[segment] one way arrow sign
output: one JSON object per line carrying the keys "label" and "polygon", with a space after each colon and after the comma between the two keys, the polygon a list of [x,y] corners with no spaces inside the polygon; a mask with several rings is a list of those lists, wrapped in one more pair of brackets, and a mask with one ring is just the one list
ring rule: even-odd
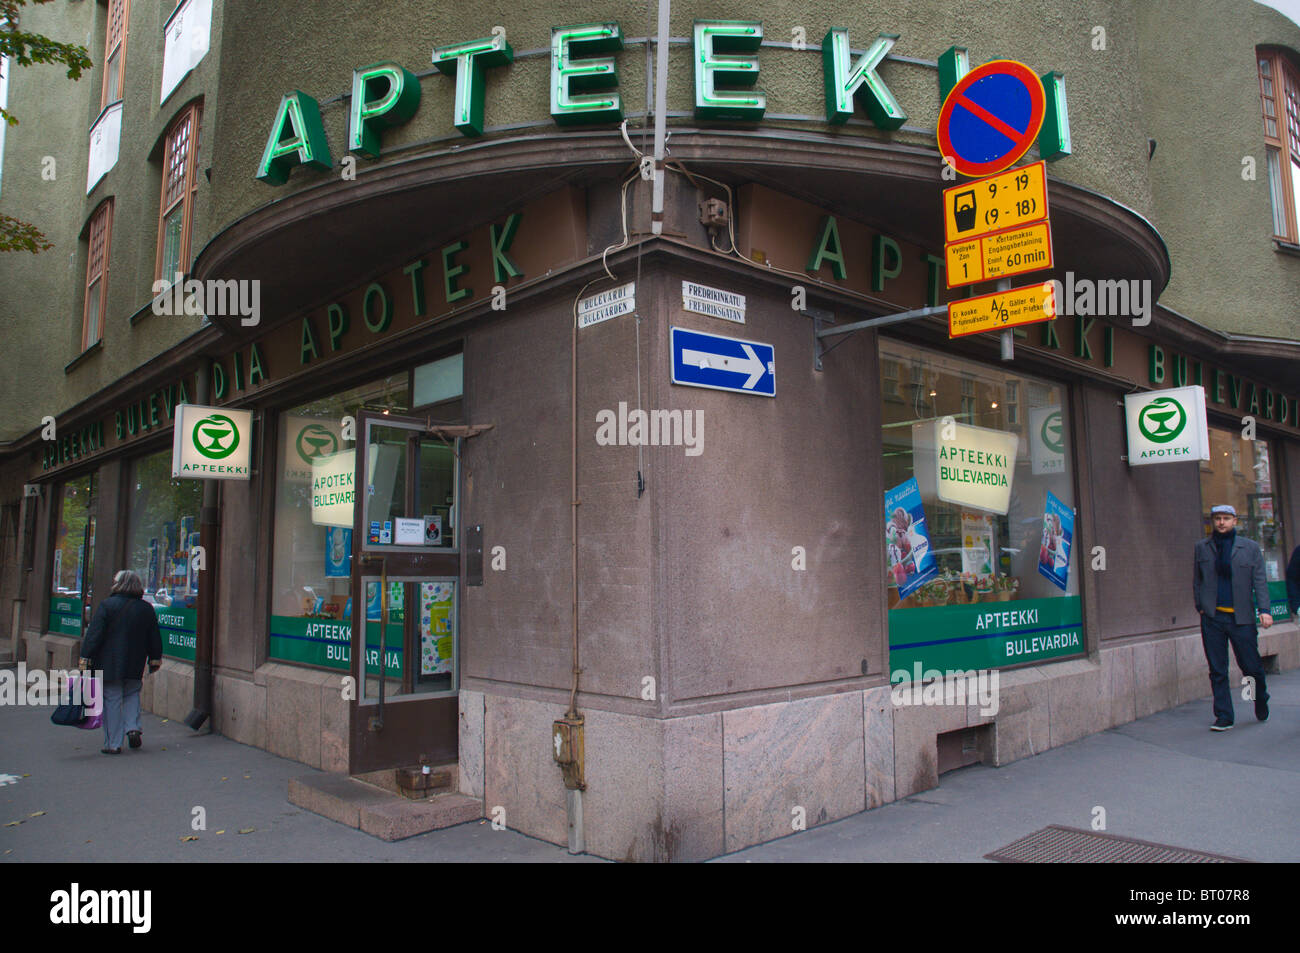
{"label": "one way arrow sign", "polygon": [[674,327],[671,331],[672,363],[672,383],[771,397],[775,394],[774,346],[770,345]]}

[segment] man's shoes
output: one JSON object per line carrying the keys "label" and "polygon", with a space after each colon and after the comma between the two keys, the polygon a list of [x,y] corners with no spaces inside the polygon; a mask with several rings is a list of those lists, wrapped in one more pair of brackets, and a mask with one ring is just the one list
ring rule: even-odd
{"label": "man's shoes", "polygon": [[1233,726],[1233,722],[1223,718],[1218,718],[1214,724],[1210,726],[1210,730],[1220,732],[1230,730]]}
{"label": "man's shoes", "polygon": [[141,731],[128,731],[127,734],[128,741],[130,748],[137,749],[141,747],[142,741]]}
{"label": "man's shoes", "polygon": [[106,747],[101,749],[101,753],[108,755],[115,755],[119,754],[123,751],[120,747],[116,748],[108,748]]}
{"label": "man's shoes", "polygon": [[1267,721],[1269,714],[1269,710],[1267,700],[1257,698],[1254,703],[1256,719],[1261,722]]}

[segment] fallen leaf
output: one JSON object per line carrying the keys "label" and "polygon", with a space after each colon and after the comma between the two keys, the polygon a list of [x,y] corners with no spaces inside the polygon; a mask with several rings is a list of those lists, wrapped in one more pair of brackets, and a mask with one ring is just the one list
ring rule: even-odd
{"label": "fallen leaf", "polygon": [[222,777],[220,780],[223,782],[228,780],[228,777]]}
{"label": "fallen leaf", "polygon": [[163,719],[161,723],[164,724],[168,723],[169,719]]}
{"label": "fallen leaf", "polygon": [[29,815],[29,817],[37,817],[45,815],[47,813],[44,811],[39,811]]}
{"label": "fallen leaf", "polygon": [[20,820],[18,821],[9,822],[4,825],[6,827],[15,827],[24,822]]}
{"label": "fallen leaf", "polygon": [[12,849],[6,849],[4,852],[5,855],[12,853]]}
{"label": "fallen leaf", "polygon": [[190,836],[186,836],[179,839],[183,842],[196,841],[199,839],[197,835],[191,835]]}
{"label": "fallen leaf", "polygon": [[241,829],[237,832],[242,835],[252,833],[257,829],[251,828],[246,829]]}
{"label": "fallen leaf", "polygon": [[24,774],[20,776],[23,778],[28,778],[32,776],[29,774]]}
{"label": "fallen leaf", "polygon": [[219,830],[214,833],[217,835],[221,835],[225,833],[225,830]]}
{"label": "fallen leaf", "polygon": [[162,751],[166,751],[168,749],[164,746],[162,746],[161,749]]}

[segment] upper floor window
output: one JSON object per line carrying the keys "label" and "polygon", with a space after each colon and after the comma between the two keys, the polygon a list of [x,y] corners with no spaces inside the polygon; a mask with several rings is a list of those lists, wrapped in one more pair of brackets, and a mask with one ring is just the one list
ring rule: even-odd
{"label": "upper floor window", "polygon": [[129,8],[129,0],[109,0],[104,59],[104,78],[101,102],[101,110],[109,104],[123,98],[124,74],[124,66]]}
{"label": "upper floor window", "polygon": [[1257,58],[1262,104],[1262,115],[1273,217],[1273,229],[1276,237],[1287,242],[1300,243],[1300,148],[1300,72],[1279,49],[1259,48]]}
{"label": "upper floor window", "polygon": [[196,176],[200,112],[199,105],[194,103],[184,109],[167,132],[165,139],[162,191],[160,206],[157,279],[171,282],[188,267],[194,198],[197,187]]}
{"label": "upper floor window", "polygon": [[110,248],[113,201],[109,200],[104,203],[92,218],[89,229],[89,251],[87,267],[81,348],[83,352],[98,342],[103,336]]}

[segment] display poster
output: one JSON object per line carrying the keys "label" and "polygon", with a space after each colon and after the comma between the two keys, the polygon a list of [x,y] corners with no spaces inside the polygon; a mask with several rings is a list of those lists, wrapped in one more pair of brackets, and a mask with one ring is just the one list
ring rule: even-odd
{"label": "display poster", "polygon": [[1038,565],[1038,572],[1050,580],[1064,592],[1067,588],[1074,518],[1073,511],[1048,490],[1045,508],[1043,530]]}
{"label": "display poster", "polygon": [[326,542],[325,573],[326,577],[346,577],[350,575],[350,562],[352,551],[352,529],[329,525],[326,529]]}
{"label": "display poster", "polygon": [[962,546],[962,571],[977,577],[991,576],[994,571],[993,537],[994,533],[991,515],[962,512],[961,516]]}
{"label": "display poster", "polygon": [[424,517],[425,537],[424,541],[426,545],[442,545],[442,515],[429,515]]}
{"label": "display poster", "polygon": [[452,672],[453,665],[455,614],[455,581],[421,583],[420,607],[421,635],[421,675],[432,675]]}
{"label": "display poster", "polygon": [[906,598],[922,584],[937,574],[937,567],[926,528],[922,498],[916,478],[912,478],[885,493],[885,539],[887,554],[887,570],[898,587],[900,600]]}

